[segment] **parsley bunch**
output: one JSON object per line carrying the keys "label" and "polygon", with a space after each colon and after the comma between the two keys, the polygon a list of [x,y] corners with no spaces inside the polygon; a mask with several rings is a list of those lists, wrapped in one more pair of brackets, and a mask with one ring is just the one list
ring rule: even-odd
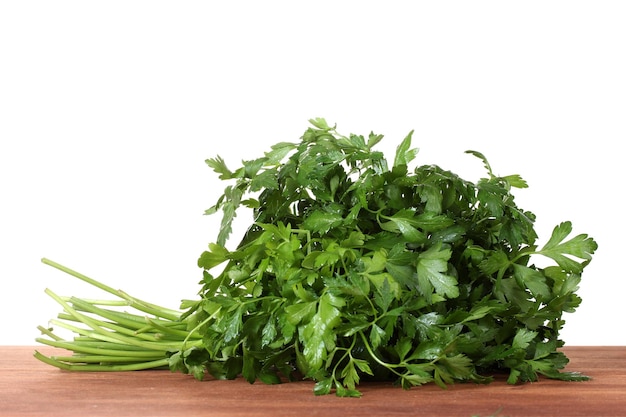
{"label": "parsley bunch", "polygon": [[[501,370],[509,372],[508,383],[537,380],[538,374],[557,379],[580,380],[581,375],[560,372],[568,360],[558,349],[564,344],[559,338],[564,312],[573,312],[582,300],[575,294],[583,269],[598,245],[585,234],[566,240],[573,228],[568,221],[557,226],[547,244],[537,248],[533,213],[517,208],[510,188],[528,186],[518,175],[496,176],[482,153],[467,151],[483,161],[488,175],[475,184],[435,165],[408,167],[418,154],[411,146],[411,133],[399,144],[391,167],[382,153],[373,149],[383,135],[342,136],[322,119],[314,119],[299,143],[277,143],[263,156],[231,172],[219,156],[206,162],[224,180],[232,182],[208,213],[224,212],[218,239],[199,258],[198,265],[205,270],[200,300],[187,306],[201,324],[204,346],[180,353],[173,366],[187,371],[199,366],[217,377],[234,377],[241,374],[249,381],[279,382],[281,375],[294,378],[299,374],[317,381],[314,393],[356,397],[360,379],[394,379],[404,388],[431,382],[444,386],[455,381],[487,381],[485,375]],[[253,208],[254,221],[235,250],[225,248],[238,207]],[[537,254],[552,259],[555,264],[541,269],[530,261]],[[211,273],[221,263],[227,263],[219,273]]]}
{"label": "parsley bunch", "polygon": [[[191,374],[200,380],[208,373],[217,378],[243,377],[250,382],[274,383],[305,377],[316,381],[314,393],[359,396],[357,387],[362,380],[393,380],[404,388],[433,382],[443,387],[457,381],[488,382],[493,372],[508,372],[508,382],[535,381],[539,375],[564,380],[585,380],[583,375],[562,371],[568,360],[558,349],[565,343],[558,336],[564,324],[563,312],[573,312],[582,300],[576,295],[582,272],[598,245],[584,233],[570,238],[572,223],[559,223],[544,246],[536,246],[535,215],[516,206],[511,189],[528,187],[520,175],[496,176],[483,153],[467,151],[483,162],[487,175],[475,184],[435,165],[411,166],[419,151],[411,147],[412,132],[398,145],[392,165],[375,147],[383,135],[341,135],[323,119],[314,119],[298,143],[279,142],[261,157],[231,171],[220,156],[205,161],[228,185],[208,214],[223,213],[219,234],[197,261],[203,272],[199,299],[182,302],[183,312],[160,315],[158,306],[147,310],[155,315],[143,329],[150,341],[134,342],[126,330],[123,341],[113,339],[116,351],[135,350],[152,352],[150,363]],[[251,209],[254,220],[235,249],[226,248],[237,212],[241,207]],[[101,343],[122,330],[109,324],[104,333],[89,331],[88,335]],[[68,312],[92,308],[76,299],[57,299]],[[80,369],[76,359],[72,365],[38,354],[39,358],[59,367]],[[153,367],[140,359],[126,359],[129,369]],[[47,330],[56,344],[72,350],[78,342],[64,342]],[[532,261],[537,255],[552,261],[550,266],[538,267]],[[105,356],[99,369],[109,370]]]}

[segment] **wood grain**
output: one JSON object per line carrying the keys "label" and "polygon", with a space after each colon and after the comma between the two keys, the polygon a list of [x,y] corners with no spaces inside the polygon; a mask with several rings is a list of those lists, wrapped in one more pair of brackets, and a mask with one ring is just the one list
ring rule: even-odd
{"label": "wood grain", "polygon": [[444,390],[434,385],[427,385],[406,391],[385,383],[361,384],[362,398],[338,398],[333,395],[317,397],[312,394],[313,382],[307,381],[268,386],[261,383],[250,384],[240,379],[232,381],[196,381],[192,377],[167,371],[146,371],[118,373],[65,372],[41,363],[31,356],[35,348],[2,346],[0,350],[0,417],[29,416],[152,416],[274,416],[342,416],[465,416],[552,416],[556,417],[581,416],[626,416],[626,347],[568,347],[563,349],[571,361],[567,369],[584,373],[593,377],[591,382],[562,382],[543,379],[536,383],[510,386],[501,378],[488,385],[458,384]]}

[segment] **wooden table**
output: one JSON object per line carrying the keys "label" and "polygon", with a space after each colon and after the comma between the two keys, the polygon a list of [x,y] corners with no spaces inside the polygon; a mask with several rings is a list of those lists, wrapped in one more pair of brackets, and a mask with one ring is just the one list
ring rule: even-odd
{"label": "wooden table", "polygon": [[568,347],[563,350],[571,360],[567,369],[584,373],[593,377],[591,382],[562,382],[543,379],[536,383],[510,386],[501,378],[489,385],[457,384],[445,390],[431,384],[406,391],[384,383],[361,384],[360,389],[364,395],[360,398],[339,398],[332,395],[317,397],[312,394],[313,383],[309,381],[296,382],[270,386],[258,383],[252,385],[241,379],[230,381],[197,381],[189,376],[162,370],[116,373],[67,372],[46,365],[31,357],[35,347],[0,347],[0,416],[68,416],[135,416],[269,416],[273,417],[340,416],[482,416],[552,416],[557,417],[580,416],[626,416],[626,347]]}

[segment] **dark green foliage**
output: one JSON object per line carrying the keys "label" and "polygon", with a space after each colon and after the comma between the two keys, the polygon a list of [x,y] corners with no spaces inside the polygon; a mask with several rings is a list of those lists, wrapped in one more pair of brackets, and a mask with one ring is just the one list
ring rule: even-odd
{"label": "dark green foliage", "polygon": [[[219,378],[243,377],[252,382],[278,383],[281,379],[302,376],[316,380],[314,393],[359,396],[358,382],[368,379],[394,380],[404,388],[431,382],[443,386],[459,381],[487,381],[494,372],[507,371],[510,383],[536,380],[538,375],[567,380],[582,380],[583,376],[561,371],[568,359],[557,349],[563,345],[558,334],[564,323],[563,312],[573,312],[581,301],[576,294],[581,274],[598,245],[587,235],[569,236],[573,228],[568,221],[556,226],[549,241],[542,247],[536,246],[535,215],[516,206],[511,188],[528,186],[518,175],[496,176],[483,153],[467,151],[483,161],[488,176],[473,183],[437,166],[411,166],[418,153],[411,145],[412,133],[399,144],[391,167],[375,146],[383,137],[377,134],[341,136],[322,119],[314,119],[298,143],[278,143],[262,156],[231,172],[219,156],[206,162],[224,180],[231,182],[208,214],[223,212],[223,219],[217,239],[199,258],[198,265],[205,270],[200,300],[193,302],[183,318],[200,324],[196,330],[203,335],[203,345],[171,356],[170,367],[202,377],[202,369]],[[226,249],[236,211],[243,206],[252,210],[254,220],[236,249]],[[542,269],[531,263],[537,255],[555,262]]]}

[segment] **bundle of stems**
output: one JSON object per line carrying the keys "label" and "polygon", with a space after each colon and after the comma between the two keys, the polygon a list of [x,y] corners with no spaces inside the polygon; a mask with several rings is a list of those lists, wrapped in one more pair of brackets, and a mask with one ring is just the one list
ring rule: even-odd
{"label": "bundle of stems", "polygon": [[[201,337],[190,318],[184,317],[182,312],[150,303],[113,288],[48,259],[44,258],[42,262],[115,296],[114,300],[96,300],[59,296],[49,289],[44,292],[61,305],[63,310],[57,317],[49,322],[50,328],[37,327],[43,335],[35,340],[45,345],[63,349],[72,353],[66,356],[46,355],[36,350],[34,356],[41,361],[61,369],[76,371],[124,371],[165,368],[169,368],[169,359],[172,354],[202,345]],[[66,340],[52,331],[54,327],[69,330],[75,335],[72,340]]]}

